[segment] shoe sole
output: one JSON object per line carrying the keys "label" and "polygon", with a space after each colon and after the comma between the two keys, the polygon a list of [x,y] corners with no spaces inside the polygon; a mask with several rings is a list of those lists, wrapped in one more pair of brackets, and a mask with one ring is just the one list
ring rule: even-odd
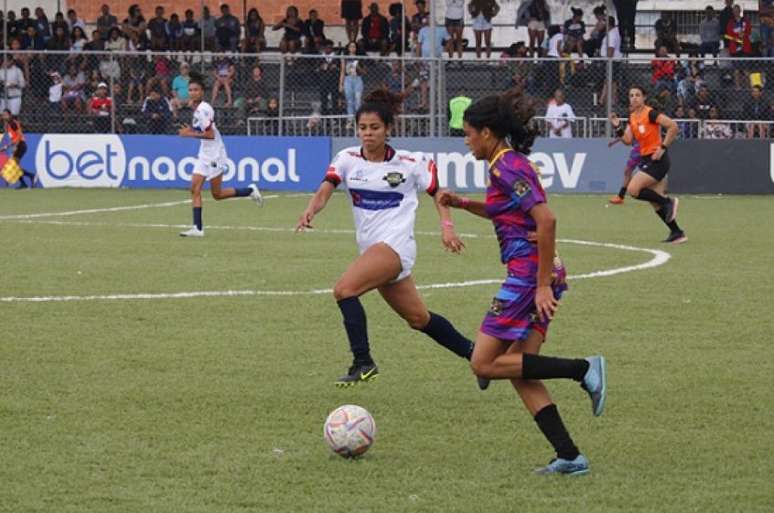
{"label": "shoe sole", "polygon": [[670,242],[672,244],[681,244],[687,242],[688,240],[687,236],[683,236]]}
{"label": "shoe sole", "polygon": [[600,357],[601,381],[600,399],[593,413],[597,417],[603,415],[606,399],[606,360],[604,357]]}
{"label": "shoe sole", "polygon": [[590,473],[590,469],[586,468],[586,469],[576,471],[562,474],[560,475],[571,476],[579,476],[586,475]]}
{"label": "shoe sole", "polygon": [[361,383],[367,383],[375,380],[378,377],[378,373],[366,379],[359,379],[355,381],[345,382],[339,381],[335,382],[335,386],[339,388],[349,388]]}
{"label": "shoe sole", "polygon": [[668,222],[673,222],[677,217],[678,210],[679,206],[679,198],[674,198],[673,202],[673,206],[670,218],[669,218]]}

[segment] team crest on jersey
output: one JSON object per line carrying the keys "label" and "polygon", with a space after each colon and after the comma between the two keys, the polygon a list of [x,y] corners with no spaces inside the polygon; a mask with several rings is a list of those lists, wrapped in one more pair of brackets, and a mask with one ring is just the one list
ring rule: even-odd
{"label": "team crest on jersey", "polygon": [[514,191],[518,197],[522,197],[531,191],[531,185],[526,181],[522,180],[514,183]]}
{"label": "team crest on jersey", "polygon": [[395,188],[406,181],[406,179],[401,172],[389,172],[382,178],[391,186],[389,187]]}
{"label": "team crest on jersey", "polygon": [[504,306],[504,301],[495,297],[492,301],[490,307],[489,312],[491,315],[498,316],[502,314]]}

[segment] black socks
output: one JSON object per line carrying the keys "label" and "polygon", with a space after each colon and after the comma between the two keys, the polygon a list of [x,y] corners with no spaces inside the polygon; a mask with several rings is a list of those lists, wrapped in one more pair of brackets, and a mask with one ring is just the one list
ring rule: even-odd
{"label": "black socks", "polygon": [[344,325],[349,341],[355,364],[362,365],[374,364],[370,354],[370,350],[368,340],[366,315],[358,297],[351,297],[338,301],[338,305],[342,313]]}
{"label": "black socks", "polygon": [[542,433],[551,444],[556,452],[558,457],[567,460],[573,460],[580,454],[578,449],[565,427],[557,409],[556,405],[552,404],[543,408],[535,415],[534,419]]}
{"label": "black socks", "polygon": [[202,230],[202,207],[193,207],[193,222],[197,229]]}
{"label": "black socks", "polygon": [[624,199],[627,191],[627,188],[625,187],[621,187],[618,194],[619,198]]}
{"label": "black socks", "polygon": [[522,360],[522,377],[525,379],[555,379],[559,378],[572,379],[579,382],[582,380],[589,367],[589,363],[583,359],[571,359],[551,357],[525,353]]}
{"label": "black socks", "polygon": [[236,188],[235,191],[235,197],[245,197],[250,196],[251,192],[252,194],[252,189],[248,188]]}
{"label": "black socks", "polygon": [[661,195],[654,190],[645,188],[640,191],[636,199],[653,203],[655,203],[662,207],[669,204],[670,202],[669,198]]}
{"label": "black socks", "polygon": [[456,330],[452,324],[447,319],[440,315],[430,312],[430,320],[426,326],[420,330],[441,345],[459,356],[469,360],[471,356],[473,348],[473,343]]}

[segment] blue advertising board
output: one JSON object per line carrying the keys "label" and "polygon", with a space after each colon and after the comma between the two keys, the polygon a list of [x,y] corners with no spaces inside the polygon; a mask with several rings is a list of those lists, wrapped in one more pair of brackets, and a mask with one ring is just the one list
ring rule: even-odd
{"label": "blue advertising board", "polygon": [[[199,141],[173,136],[94,134],[27,134],[28,152],[22,160],[23,167],[37,172],[39,182],[44,188],[62,187],[188,188],[197,157]],[[314,190],[318,185],[330,160],[331,139],[323,137],[264,137],[224,136],[228,156],[223,182],[233,186],[245,186],[251,183],[258,183],[262,189],[300,191]]]}

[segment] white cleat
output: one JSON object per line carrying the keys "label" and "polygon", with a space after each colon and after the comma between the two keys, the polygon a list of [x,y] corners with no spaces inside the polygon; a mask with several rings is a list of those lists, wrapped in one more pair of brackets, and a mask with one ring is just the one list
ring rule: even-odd
{"label": "white cleat", "polygon": [[203,237],[204,235],[204,229],[200,230],[195,226],[194,225],[191,229],[184,231],[179,234],[182,237]]}
{"label": "white cleat", "polygon": [[250,198],[254,200],[259,207],[262,207],[264,203],[264,200],[256,184],[250,184],[249,187],[252,191],[250,194]]}

